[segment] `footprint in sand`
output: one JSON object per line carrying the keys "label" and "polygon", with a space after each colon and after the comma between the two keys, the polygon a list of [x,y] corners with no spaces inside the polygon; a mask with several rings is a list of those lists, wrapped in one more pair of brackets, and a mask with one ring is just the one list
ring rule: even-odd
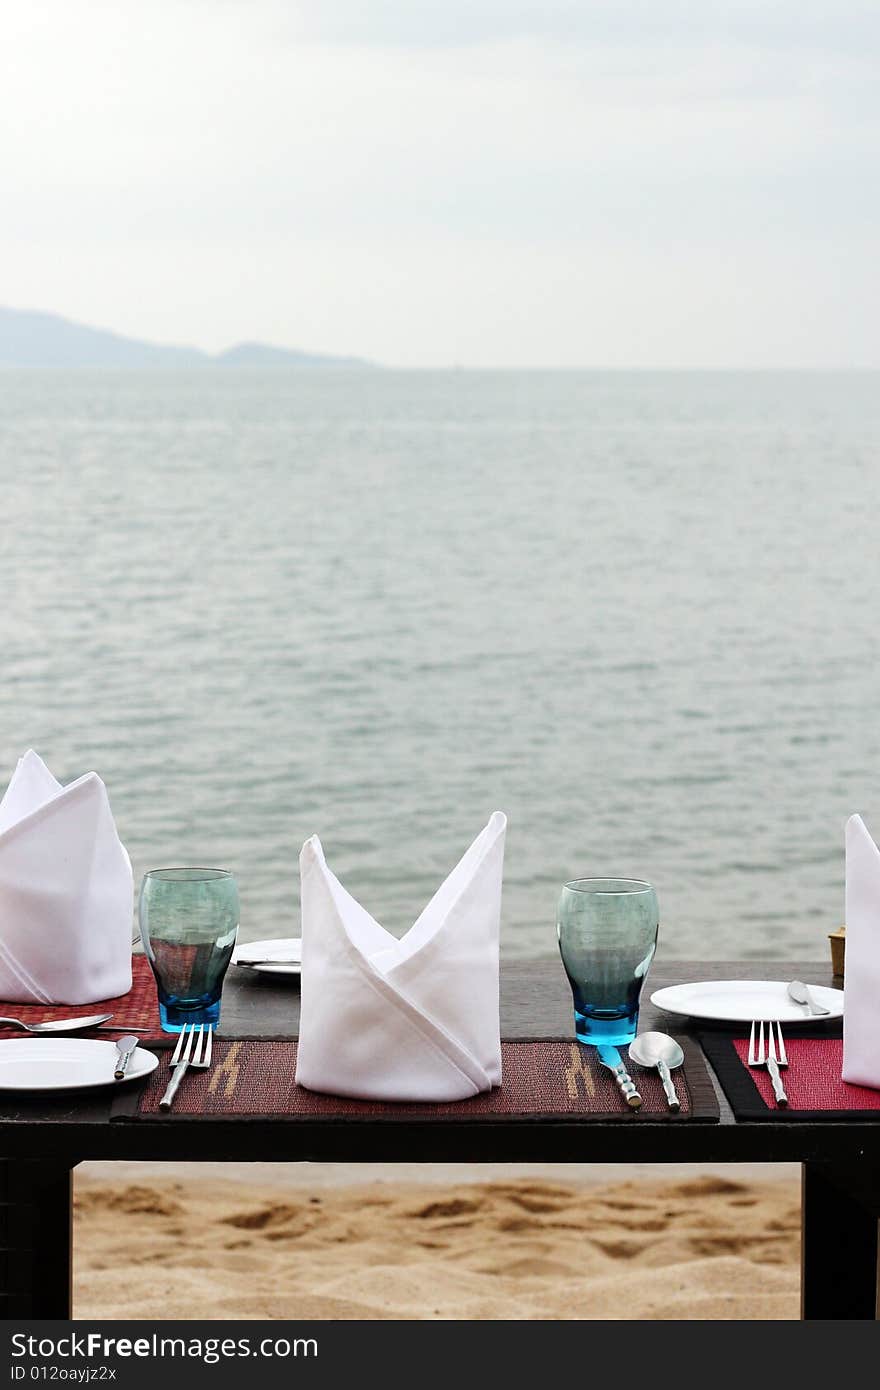
{"label": "footprint in sand", "polygon": [[629,1260],[642,1253],[645,1247],[643,1241],[635,1240],[601,1241],[594,1237],[592,1241],[593,1245],[609,1257],[614,1259]]}
{"label": "footprint in sand", "polygon": [[456,1217],[466,1215],[476,1215],[485,1203],[461,1198],[457,1198],[447,1201],[435,1201],[406,1214],[421,1219],[433,1219],[443,1217]]}
{"label": "footprint in sand", "polygon": [[715,1175],[705,1175],[695,1179],[675,1185],[668,1189],[670,1195],[680,1196],[686,1198],[696,1198],[730,1194],[742,1194],[748,1191],[747,1186],[742,1183]]}
{"label": "footprint in sand", "polygon": [[528,1212],[536,1214],[544,1214],[557,1213],[563,1210],[568,1203],[558,1200],[551,1200],[525,1192],[518,1194],[512,1193],[509,1198],[512,1203]]}
{"label": "footprint in sand", "polygon": [[496,1229],[501,1232],[509,1234],[519,1234],[539,1232],[544,1228],[544,1222],[524,1216],[511,1216],[497,1220]]}
{"label": "footprint in sand", "polygon": [[261,1231],[282,1226],[290,1227],[293,1223],[302,1221],[304,1214],[303,1209],[293,1204],[285,1203],[277,1203],[250,1210],[233,1213],[220,1219],[223,1224],[247,1230]]}
{"label": "footprint in sand", "polygon": [[488,1183],[484,1189],[487,1196],[509,1198],[515,1200],[521,1197],[527,1197],[531,1199],[544,1199],[564,1202],[572,1200],[574,1193],[571,1188],[558,1184],[523,1181],[512,1183]]}
{"label": "footprint in sand", "polygon": [[138,1185],[129,1185],[117,1191],[103,1190],[78,1194],[74,1204],[78,1214],[97,1209],[108,1209],[128,1214],[155,1216],[180,1216],[184,1209],[181,1203],[154,1188]]}
{"label": "footprint in sand", "polygon": [[614,1200],[606,1198],[602,1200],[603,1207],[613,1211],[618,1210],[624,1212],[630,1212],[637,1213],[649,1211],[653,1211],[657,1208],[654,1203],[634,1200]]}

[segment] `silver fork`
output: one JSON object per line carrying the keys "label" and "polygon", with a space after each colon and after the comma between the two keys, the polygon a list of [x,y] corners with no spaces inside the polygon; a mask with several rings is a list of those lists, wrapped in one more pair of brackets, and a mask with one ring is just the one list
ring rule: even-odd
{"label": "silver fork", "polygon": [[183,1077],[188,1069],[206,1069],[211,1065],[213,1029],[202,1024],[185,1024],[182,1030],[170,1062],[173,1073],[165,1092],[160,1101],[160,1110],[166,1111],[170,1110],[175,1096]]}
{"label": "silver fork", "polygon": [[[755,1034],[756,1022],[752,1021],[749,1044],[748,1064],[750,1068],[766,1066],[770,1077],[777,1106],[783,1108],[787,1106],[788,1100],[781,1079],[772,1022],[768,1022],[768,1048],[765,1050],[764,1025],[763,1019],[759,1024],[759,1038],[756,1046]],[[788,1065],[780,1028],[779,1033],[780,1056],[784,1067]]]}
{"label": "silver fork", "polygon": [[788,1061],[780,1023],[777,1021],[776,1026],[778,1041],[778,1065],[780,1069],[789,1067]]}

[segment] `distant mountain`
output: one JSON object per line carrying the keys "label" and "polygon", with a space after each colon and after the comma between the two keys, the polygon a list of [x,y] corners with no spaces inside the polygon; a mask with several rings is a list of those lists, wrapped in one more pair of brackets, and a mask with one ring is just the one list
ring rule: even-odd
{"label": "distant mountain", "polygon": [[275,347],[255,342],[247,342],[233,346],[207,359],[211,365],[246,367],[305,367],[309,368],[334,367],[365,367],[374,365],[360,358],[328,356]]}
{"label": "distant mountain", "polygon": [[217,354],[209,354],[195,348],[155,344],[75,323],[53,314],[0,308],[0,367],[17,367],[159,369],[211,367],[310,368],[367,367],[373,365],[361,359],[312,354],[254,343],[242,343]]}

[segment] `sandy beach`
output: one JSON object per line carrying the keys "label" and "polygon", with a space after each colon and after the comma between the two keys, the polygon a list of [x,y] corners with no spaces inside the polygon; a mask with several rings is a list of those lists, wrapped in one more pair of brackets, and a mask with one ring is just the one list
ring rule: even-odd
{"label": "sandy beach", "polygon": [[75,1173],[75,1318],[560,1319],[792,1319],[798,1316],[800,1221],[798,1169],[735,1165],[713,1173],[695,1166],[659,1167],[554,1166],[172,1165],[84,1164]]}

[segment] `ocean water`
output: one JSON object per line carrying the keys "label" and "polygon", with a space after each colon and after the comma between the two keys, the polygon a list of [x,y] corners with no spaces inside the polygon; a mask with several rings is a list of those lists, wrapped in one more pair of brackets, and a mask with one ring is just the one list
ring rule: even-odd
{"label": "ocean water", "polygon": [[828,956],[825,935],[843,920],[843,821],[859,809],[880,836],[880,574],[880,378],[872,375],[306,372],[72,373],[0,372],[0,778],[33,745],[64,781],[94,767],[103,776],[138,879],[147,868],[188,862],[227,865],[240,877],[245,939],[298,931],[298,848],[315,831],[345,885],[394,932],[407,928],[494,808],[508,812],[503,949],[519,957],[555,954],[555,901],[563,879],[593,874],[649,877],[659,894],[666,957]]}

